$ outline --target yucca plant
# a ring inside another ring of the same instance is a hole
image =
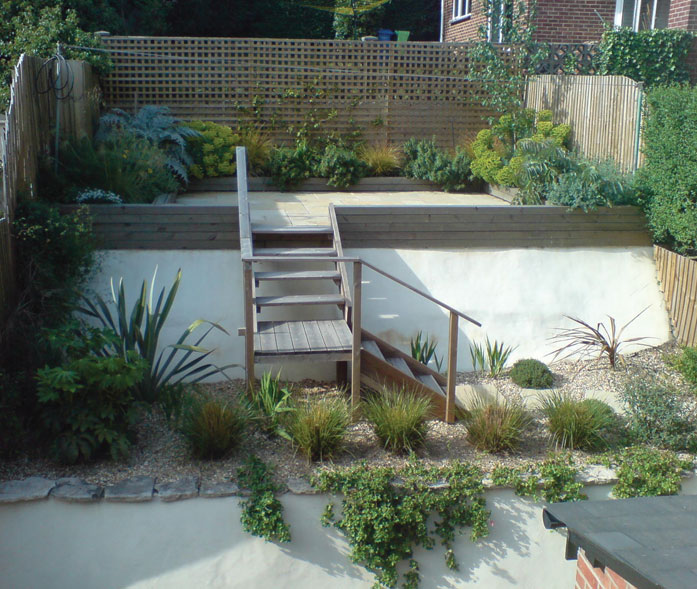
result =
[[[484,372],[487,366],[486,361],[486,357],[484,347],[481,343],[475,343],[473,342],[470,346],[470,353],[473,369],[476,373],[477,371]]]
[[[595,353],[599,354],[597,358],[607,357],[611,367],[615,368],[617,362],[620,358],[619,350],[621,346],[631,343],[639,343],[648,338],[644,337],[637,337],[621,340],[625,329],[648,309],[648,306],[617,330],[615,319],[608,315],[609,323],[609,328],[601,322],[594,326],[580,319],[566,315],[567,318],[576,323],[577,327],[558,329],[556,334],[551,339],[563,345],[551,353],[554,359],[561,357],[562,359],[577,355],[581,357],[587,357]],[[650,345],[642,343],[640,345]]]
[[[245,411],[238,405],[221,401],[206,395],[202,395],[193,398],[190,405],[184,415],[181,430],[189,445],[194,456],[204,459],[222,458],[239,444],[246,424]]]
[[[432,404],[429,398],[405,389],[396,389],[385,388],[367,398],[363,405],[363,410],[366,417],[372,424],[375,433],[386,449],[399,453],[411,451],[423,444],[427,431],[427,422],[432,410]]]
[[[124,281],[120,279],[117,291],[111,281],[112,304],[116,307],[116,314],[101,296],[95,294],[95,302],[84,296],[79,311],[98,320],[104,327],[112,329],[118,335],[121,355],[125,357],[129,351],[135,351],[149,363],[150,370],[138,387],[141,400],[151,403],[158,401],[160,388],[166,384],[175,384],[183,381],[198,382],[231,366],[218,367],[204,361],[214,350],[205,349],[200,345],[213,329],[229,335],[225,329],[216,323],[198,318],[186,328],[175,344],[164,347],[158,354],[159,340],[163,327],[169,316],[181,281],[182,273],[180,268],[169,291],[163,286],[155,303],[153,297],[155,290],[156,268],[149,290],[146,280],[143,281],[139,296],[129,313],[127,306]],[[204,324],[208,326],[193,344],[187,342],[192,333]]]
[[[297,406],[289,428],[289,432],[294,442],[302,453],[307,457],[308,461],[321,460],[332,457],[342,446],[351,418],[349,407],[345,400],[341,398],[330,398],[317,400],[309,400]]]
[[[437,371],[441,373],[442,367],[442,358],[439,358],[436,353],[437,345],[436,341],[429,336],[424,337],[420,330],[415,337],[410,340],[411,357],[425,365],[427,365],[433,360]]]
[[[572,398],[568,393],[554,392],[540,398],[541,411],[547,419],[549,432],[555,445],[559,447],[571,449],[596,450],[608,446],[607,437],[615,421],[615,415],[612,409],[606,404],[596,399],[577,400]]]
[[[401,152],[399,148],[385,143],[380,144],[375,144],[365,145],[360,148],[358,154],[360,158],[368,167],[372,175],[377,176],[386,176],[391,174],[398,170],[401,164]]]
[[[250,392],[250,409],[257,417],[262,428],[268,432],[278,435],[290,441],[291,437],[286,430],[285,425],[290,413],[295,411],[292,402],[292,391],[287,387],[282,387],[280,379],[280,371],[275,377],[269,372],[265,372],[260,380],[259,386],[254,386]]]
[[[513,450],[519,446],[525,430],[531,422],[531,418],[525,409],[519,405],[502,399],[488,400],[479,397],[468,408],[468,414],[465,421],[469,441],[479,450],[495,453],[507,450]]]

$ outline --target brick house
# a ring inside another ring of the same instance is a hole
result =
[[[671,28],[697,31],[697,0],[537,0],[536,37],[538,41],[564,43],[591,43],[599,41],[605,24],[630,27],[636,30],[659,28]],[[494,42],[506,42],[506,16],[512,12],[512,5],[518,0],[492,0],[492,13],[488,19],[483,13],[481,0],[441,0],[441,40],[447,42],[461,42],[479,39],[479,27],[484,27],[490,40]]]

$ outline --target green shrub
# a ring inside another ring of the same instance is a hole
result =
[[[168,157],[163,151],[146,140],[125,132],[110,135],[105,141],[95,143],[87,138],[66,141],[61,147],[59,159],[59,178],[49,177],[49,181],[55,181],[63,187],[61,200],[73,202],[80,188],[100,189],[115,193],[128,203],[149,203],[162,194],[176,193],[179,188],[179,183],[168,167]]]
[[[688,252],[697,248],[697,88],[685,87],[657,87],[647,94],[648,113],[643,134],[645,163],[638,171],[639,185],[643,194],[642,201],[655,242],[667,244],[681,252]]]
[[[607,446],[609,433],[615,423],[614,411],[606,404],[596,399],[575,400],[570,395],[558,392],[554,392],[541,398],[541,409],[548,422],[547,427],[556,446],[563,448],[573,449],[596,450]]]
[[[272,180],[275,185],[282,190],[290,190],[304,180],[310,177],[317,166],[318,161],[318,157],[316,153],[307,141],[302,141],[294,148],[279,148],[272,151],[268,165]]]
[[[401,162],[401,154],[398,148],[386,143],[375,145],[365,145],[361,147],[358,154],[362,161],[366,164],[371,175],[376,176],[388,176],[393,174],[400,168]]]
[[[636,442],[649,444],[678,451],[697,449],[696,421],[693,409],[676,391],[654,377],[648,375],[631,379],[620,396],[627,409],[629,432]]]
[[[186,124],[200,135],[187,138],[188,149],[193,161],[189,171],[196,178],[227,176],[235,175],[236,169],[236,148],[240,142],[239,135],[233,131],[230,127],[207,121],[192,121]],[[250,159],[248,164],[252,167],[252,160]]]
[[[681,482],[683,470],[692,469],[694,465],[691,460],[685,461],[679,459],[674,453],[645,447],[624,448],[614,459],[618,466],[617,471],[618,482],[613,488],[613,495],[618,499],[631,497],[673,495],[678,494],[681,488]]]
[[[412,138],[403,145],[404,159],[402,169],[404,176],[428,181],[438,184],[444,191],[454,191],[463,190],[470,184],[470,158],[464,150],[458,148],[454,157],[438,148],[434,140],[419,140]]]
[[[372,0],[368,2],[357,2],[353,0],[337,0],[334,9],[333,27],[336,39],[347,39],[358,40],[365,35],[375,35],[383,19],[385,12],[385,5],[388,0]],[[321,1],[316,4],[324,5]]]
[[[298,405],[293,415],[289,431],[294,442],[300,450],[310,461],[331,458],[342,446],[347,428],[351,421],[350,411],[345,399],[332,399],[308,400]]]
[[[363,405],[363,410],[366,417],[371,423],[375,433],[380,441],[388,450],[399,453],[412,451],[424,443],[428,427],[427,422],[433,409],[429,398],[404,389],[391,389],[385,388],[366,399]]]
[[[326,148],[317,166],[317,170],[320,177],[327,178],[327,184],[337,188],[344,189],[356,184],[359,180],[367,174],[367,166],[354,152],[348,149],[337,146],[333,144],[329,144]]]
[[[692,46],[693,34],[685,30],[667,29],[655,29],[636,32],[629,28],[614,29],[608,27],[604,33],[600,44],[599,75],[623,75],[643,83],[649,88],[657,86],[688,82],[689,76],[687,57]]]
[[[523,359],[516,362],[513,366],[509,375],[512,381],[519,386],[525,388],[542,389],[550,388],[553,383],[553,376],[546,364],[534,359]]]
[[[494,402],[479,398],[468,408],[469,414],[465,421],[469,442],[479,450],[495,453],[507,450],[513,450],[519,446],[525,430],[529,425],[531,421],[529,416],[525,409],[514,403],[497,398]]]
[[[74,463],[81,459],[91,459],[99,450],[106,449],[114,460],[127,455],[130,445],[128,431],[137,416],[133,390],[148,369],[146,363],[132,352],[125,357],[104,355],[105,351],[116,355],[116,335],[110,331],[76,327],[72,325],[48,334],[54,346],[62,350],[65,360],[61,365],[41,368],[37,373],[37,390],[42,422],[52,440],[51,451],[56,458],[68,463]]]
[[[274,378],[268,371],[262,376],[259,386],[253,388],[250,392],[250,409],[257,418],[261,427],[266,431],[291,440],[286,430],[286,425],[295,409],[292,405],[292,391],[287,387],[281,386],[280,373]]]
[[[34,414],[32,404],[25,398],[29,395],[23,395],[19,380],[15,375],[7,373],[0,368],[0,458],[13,458],[24,447],[27,442],[28,433],[35,428],[30,427],[30,417]]]
[[[240,442],[246,423],[244,412],[239,406],[219,400],[207,395],[201,395],[194,398],[183,416],[181,430],[189,445],[194,456],[203,459],[214,459],[223,457],[231,452]]]
[[[670,364],[684,376],[686,380],[695,385],[697,385],[697,348],[691,347],[684,347],[681,352],[681,353],[669,359]]]

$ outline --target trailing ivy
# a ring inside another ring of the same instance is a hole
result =
[[[446,467],[426,467],[411,460],[405,468],[397,470],[385,467],[371,469],[363,465],[343,471],[324,471],[312,483],[321,491],[343,495],[341,517],[335,519],[333,502],[328,504],[323,515],[323,526],[332,524],[347,535],[352,550],[351,559],[367,567],[376,577],[375,587],[395,587],[399,579],[397,565],[409,558],[409,570],[404,574],[403,585],[408,588],[418,587],[420,579],[418,564],[412,557],[415,546],[433,549],[438,538],[445,549],[445,563],[451,569],[458,569],[452,547],[455,534],[467,526],[471,527],[471,541],[487,535],[490,512],[486,509],[481,470],[471,464],[458,462]],[[437,519],[432,524],[430,517],[435,514]]]
[[[613,29],[609,28],[604,32],[600,45],[599,75],[624,75],[644,84],[648,87],[686,82],[690,79],[687,64],[687,56],[690,50],[694,36],[691,32],[683,30],[665,29],[644,30],[636,32],[628,28]]]
[[[518,496],[531,498],[537,501],[542,500],[551,503],[584,500],[588,497],[582,492],[583,484],[575,479],[579,471],[575,466],[571,455],[567,453],[551,454],[545,461],[535,464],[531,464],[526,467],[516,468],[500,466],[495,467],[492,473],[492,480],[495,485],[512,487]]]
[[[248,498],[240,503],[243,510],[241,516],[241,522],[245,531],[268,541],[290,542],[291,538],[289,525],[284,521],[282,504],[275,495],[281,488],[272,481],[273,468],[251,454],[242,467],[238,468],[238,482],[241,487],[247,489],[251,492]]]

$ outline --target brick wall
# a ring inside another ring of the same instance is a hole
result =
[[[472,0],[471,14],[470,18],[452,23],[453,5],[453,0],[445,0],[444,5],[444,41],[451,42],[458,42],[475,41],[479,39],[479,27],[485,24],[486,20],[483,14],[481,3],[477,0]]]
[[[697,0],[672,0],[671,2],[668,23],[668,28],[677,29],[683,29],[691,31],[697,31]]]
[[[608,567],[603,568],[595,567],[590,563],[582,549],[579,549],[578,553],[575,589],[636,589],[636,587],[624,579]]]

